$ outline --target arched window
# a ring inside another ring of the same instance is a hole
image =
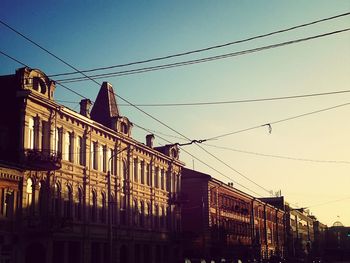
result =
[[[64,207],[64,217],[67,218],[72,218],[72,207],[73,203],[72,188],[68,185],[67,185],[65,190]]]
[[[53,207],[54,215],[59,217],[60,215],[61,217],[61,211],[60,213],[61,206],[60,201],[61,203],[61,192],[60,185],[57,183],[54,184],[53,202]]]
[[[78,201],[76,205],[76,216],[77,220],[81,221],[83,217],[83,191],[79,186],[78,191],[78,196],[77,201]]]
[[[45,213],[46,208],[45,206],[45,202],[47,197],[46,194],[46,185],[45,181],[41,180],[39,184],[40,189],[39,192],[39,213],[42,217]]]
[[[166,221],[165,208],[163,207],[161,207],[160,222],[160,228],[163,229],[164,229],[166,225]]]
[[[97,195],[95,190],[93,190],[92,192],[92,196],[91,213],[91,220],[92,222],[96,222],[97,220]]]
[[[145,226],[145,208],[144,203],[145,202],[141,201],[140,210],[140,226],[143,227]]]
[[[122,195],[120,199],[120,223],[123,225],[127,224],[126,223],[126,196],[124,195]]]
[[[160,220],[159,215],[159,207],[157,203],[155,206],[154,222],[155,229],[158,229],[159,227],[159,218]]]
[[[134,200],[133,205],[133,215],[134,223],[135,225],[139,225],[139,215],[140,213],[138,205],[138,201],[136,200]]]
[[[30,178],[27,179],[26,192],[27,208],[32,214],[33,211],[33,197],[34,187],[33,180]]]
[[[121,122],[121,132],[125,134],[128,134],[128,128],[127,124],[123,122],[122,124]]]
[[[101,195],[101,200],[102,206],[100,210],[100,221],[103,223],[107,222],[106,221],[106,194],[102,192]]]
[[[151,221],[150,223],[151,213],[151,207],[149,203],[146,203],[145,206],[145,227],[151,227]]]
[[[116,207],[116,203],[114,202],[116,202],[115,197],[112,193],[111,195],[111,202],[112,203],[108,204],[108,206],[110,205],[111,207],[109,211],[111,212],[111,220],[112,224],[116,224],[116,215],[115,211]]]

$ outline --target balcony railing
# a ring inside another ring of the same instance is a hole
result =
[[[61,154],[56,151],[48,150],[26,149],[24,151],[24,164],[28,169],[40,171],[57,170],[61,168],[61,158],[62,160]]]

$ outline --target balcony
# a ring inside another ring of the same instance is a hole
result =
[[[61,168],[61,154],[55,151],[48,150],[26,149],[24,151],[24,164],[27,169],[38,171],[46,171],[57,170]]]

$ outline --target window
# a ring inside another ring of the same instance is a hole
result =
[[[103,223],[107,222],[106,221],[106,195],[105,193],[101,193],[101,198],[102,206],[100,210],[100,221]]]
[[[161,170],[161,174],[160,177],[161,175],[160,182],[161,186],[160,186],[162,190],[165,190],[165,173],[164,169]]]
[[[134,173],[133,171],[134,175],[134,182],[138,182],[138,162],[137,158],[134,158],[134,163],[133,161],[134,167]]]
[[[143,227],[145,226],[145,208],[144,203],[145,202],[141,201],[140,214],[140,226]]]
[[[123,180],[127,180],[127,172],[128,172],[126,160],[124,160],[122,161],[123,167]]]
[[[98,168],[98,146],[97,142],[92,142],[91,147],[91,165],[93,169],[97,170]]]
[[[155,229],[158,229],[159,227],[159,207],[156,203],[155,207],[154,222]]]
[[[139,223],[139,215],[140,213],[137,200],[134,200],[133,205],[133,217],[134,225],[138,225]]]
[[[155,167],[154,178],[154,186],[157,188],[159,188],[159,167]]]
[[[32,117],[30,117],[28,123],[28,149],[34,149],[34,137],[35,139],[34,130],[34,118]]]
[[[77,220],[81,221],[82,220],[83,210],[83,190],[80,188],[78,188],[78,198],[77,202],[78,201],[76,205],[77,209],[76,207],[76,216]]]
[[[55,133],[54,139],[55,141],[55,148],[56,152],[60,155],[62,154],[62,128],[56,128]]]
[[[111,202],[112,203],[108,204],[108,210],[111,214],[111,218],[112,224],[116,224],[116,212],[115,214],[116,210],[115,212],[116,206],[116,202],[115,204],[116,200],[115,197],[112,193],[111,196]],[[110,210],[109,207],[109,206],[111,206]]]
[[[39,188],[40,186],[39,195],[39,213],[42,217],[45,213],[46,208],[45,205],[45,201],[47,196],[46,195],[46,182],[43,180],[39,182]]]
[[[67,218],[71,218],[72,216],[72,201],[73,203],[72,188],[70,186],[66,186],[66,190],[64,202],[64,217]]]
[[[143,161],[141,161],[141,184],[144,184],[145,182],[145,162]]]
[[[64,136],[64,152],[63,159],[68,161],[73,162],[73,146],[74,134],[71,132],[66,132]]]
[[[113,175],[117,174],[115,172],[115,153],[113,149],[110,149],[108,156],[107,155],[108,160],[109,164],[108,162],[109,169],[112,175]]]
[[[151,227],[151,221],[150,223],[151,215],[151,207],[149,203],[146,203],[145,208],[145,226],[147,227]]]
[[[161,207],[160,221],[160,225],[161,229],[165,228],[166,224],[166,220],[165,209],[164,207]]]
[[[85,144],[85,140],[82,136],[78,136],[77,149],[76,154],[77,152],[77,163],[80,165],[85,166],[86,162]]]
[[[145,173],[146,179],[146,183],[149,187],[150,185],[150,176],[151,178],[150,171],[151,173],[150,168],[151,168],[150,164],[147,163],[146,166],[146,175]]]
[[[100,149],[101,153],[100,151],[100,155],[101,161],[100,162],[102,167],[101,167],[103,172],[106,172],[107,170],[107,147],[105,146],[101,146]]]
[[[171,174],[170,171],[167,175],[166,180],[166,191],[170,192],[171,190]]]
[[[30,178],[27,179],[26,192],[26,197],[27,205],[27,209],[32,211],[33,210],[32,205],[33,207],[33,188],[34,190],[33,180]]]
[[[61,203],[60,205],[61,199],[61,192],[60,187],[58,183],[55,183],[54,187],[53,200],[53,211],[55,216],[61,216],[60,210],[61,208]]]
[[[91,214],[91,220],[92,222],[96,222],[97,220],[97,196],[95,191],[93,189],[92,193],[92,197]]]
[[[120,199],[120,223],[123,225],[127,224],[126,223],[126,196],[124,195],[122,195]]]

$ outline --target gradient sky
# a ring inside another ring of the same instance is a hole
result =
[[[222,44],[332,16],[350,11],[350,1],[324,1],[320,0],[286,1],[96,1],[89,0],[83,1],[52,0],[37,1],[1,0],[0,19],[7,23],[79,69],[87,69],[126,63]],[[307,207],[322,222],[331,226],[337,219],[350,227],[350,105],[272,125],[271,135],[267,126],[206,142],[203,147],[240,173],[267,189],[275,191],[281,190],[287,201],[297,207]],[[340,34],[260,52],[211,62],[145,73],[104,79],[112,84],[118,94],[134,103],[182,103],[263,98],[336,91],[349,89],[350,77],[350,32]],[[350,102],[350,93],[290,100],[218,105],[175,107],[142,107],[145,111],[192,139],[203,139],[272,122],[294,116]],[[325,33],[350,27],[350,16],[341,18],[266,38],[197,54],[143,65],[150,66],[218,55]],[[73,71],[0,24],[0,50],[12,56],[33,68],[39,68],[48,75]],[[266,192],[194,145],[183,147],[199,159],[222,173],[216,172],[182,151],[181,158],[189,167],[207,173],[225,182],[234,181],[237,188],[252,194],[237,184],[241,184],[262,196],[268,196]],[[163,133],[163,137],[173,142],[184,142],[171,136],[181,137],[130,106],[120,106],[121,112],[137,125]],[[68,84],[66,85],[94,101],[99,87],[90,81]],[[77,110],[80,97],[57,86],[56,99],[68,101],[65,106]],[[348,163],[315,162],[276,158],[216,148],[212,146],[226,147],[238,150],[264,154],[285,156],[301,159],[347,161]],[[20,65],[0,55],[0,75],[13,74]],[[143,143],[146,132],[134,126],[133,136]],[[165,144],[163,140],[156,136],[156,144]]]

